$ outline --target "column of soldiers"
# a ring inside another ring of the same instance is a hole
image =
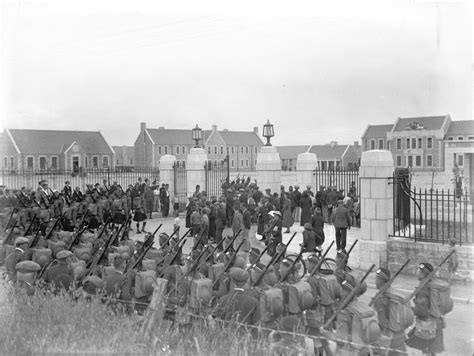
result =
[[[18,212],[13,212],[7,222],[7,235],[1,248],[7,251],[5,262],[8,279],[19,288],[24,288],[32,295],[37,287],[48,286],[55,290],[62,289],[79,291],[87,296],[97,295],[114,308],[128,312],[136,308],[141,313],[152,299],[154,282],[158,277],[166,280],[166,318],[184,328],[199,320],[205,320],[208,328],[221,323],[232,322],[243,332],[249,331],[255,337],[262,335],[271,338],[273,351],[277,354],[299,353],[334,354],[334,340],[336,345],[335,354],[387,354],[392,355],[405,354],[406,331],[416,319],[416,327],[408,334],[408,345],[430,354],[443,351],[443,316],[453,308],[443,282],[434,278],[435,268],[426,262],[420,265],[420,286],[408,300],[391,285],[394,278],[387,269],[380,268],[376,273],[376,283],[381,292],[369,307],[358,299],[367,289],[365,279],[374,266],[364,276],[347,268],[349,254],[342,250],[337,255],[337,267],[332,271],[323,260],[333,244],[323,253],[319,251],[295,255],[287,254],[287,245],[282,243],[281,213],[277,210],[265,214],[264,238],[271,242],[262,250],[249,247],[242,235],[248,224],[234,225],[234,220],[245,220],[238,208],[241,203],[247,211],[252,203],[250,198],[239,199],[248,192],[258,192],[258,188],[245,182],[243,188],[226,187],[228,194],[217,206],[215,226],[216,231],[222,226],[233,226],[233,236],[219,238],[204,228],[190,215],[189,230],[181,237],[178,229],[158,234],[158,248],[153,245],[158,229],[145,235],[144,242],[130,240],[127,233],[130,216],[124,210],[130,202],[127,194],[117,188],[104,199],[94,186],[84,194],[75,213],[66,214],[71,206],[66,203],[58,213],[45,204],[47,198],[38,199],[39,207],[25,208],[26,219]],[[260,195],[259,208],[275,209],[278,203],[274,195]],[[198,190],[191,202],[208,207],[206,195]],[[189,237],[192,250],[185,255],[182,248]],[[305,337],[311,339],[313,350],[308,350],[303,342]],[[406,303],[415,296],[413,309]],[[102,210],[100,201],[111,208]],[[15,236],[15,229],[19,229],[21,236]],[[233,209],[226,209],[232,200]]]

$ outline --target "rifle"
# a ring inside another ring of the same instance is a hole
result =
[[[111,234],[106,243],[99,249],[98,254],[99,252],[99,257],[94,259],[88,264],[87,269],[86,277],[90,275],[92,272],[94,267],[100,263],[108,250],[124,226],[124,224],[122,224],[119,230],[118,230],[116,234]],[[105,226],[104,229],[105,231]]]
[[[130,240],[129,239],[129,235],[128,230],[126,227],[123,231],[122,235],[120,239],[120,241]],[[127,227],[130,221],[130,214],[128,214],[128,215],[125,222],[125,226]],[[160,226],[161,228],[161,225]]]
[[[323,326],[324,330],[325,329],[335,320],[337,316],[352,300],[355,295],[358,291],[360,286],[368,276],[375,267],[374,263],[370,268],[365,274],[362,279],[358,282],[354,289],[349,293],[339,305],[335,312],[334,313],[326,322]]]
[[[369,304],[369,306],[371,306],[388,290],[395,279],[401,272],[406,266],[410,261],[410,259],[408,259],[394,275],[383,285],[377,293],[372,299]]]
[[[65,212],[58,218],[57,218],[55,222],[49,232],[46,234],[45,239],[46,240],[48,240],[51,236],[54,230],[57,226],[58,224],[63,218],[65,214]]]
[[[29,244],[29,248],[30,248],[34,247],[37,243],[39,239],[39,235],[41,231],[41,225],[40,227],[37,231],[34,237],[30,242]]]
[[[455,251],[456,250],[451,250],[446,256],[433,270],[433,271],[428,274],[420,283],[409,297],[406,298],[404,302],[408,302],[410,300],[428,283],[429,283],[439,269],[449,258]]]
[[[315,267],[314,267],[310,273],[310,276],[313,276],[319,269],[323,263],[326,256],[330,250],[333,245],[334,245],[334,241],[332,241],[330,245],[326,250]]]
[[[254,287],[259,284],[270,267],[284,254],[286,250],[288,245],[289,245],[296,234],[296,232],[295,232],[290,239],[283,249],[278,253],[274,255],[263,271],[256,280],[252,283],[252,287]]]
[[[24,235],[27,236],[32,228],[33,225],[36,219],[37,215],[35,212],[35,215],[33,217],[29,226],[25,232]]]
[[[245,241],[243,240],[242,240],[235,252],[226,264],[223,271],[220,276],[221,277],[217,278],[213,283],[212,288],[213,290],[219,281],[220,282],[224,273],[228,271],[234,262],[238,252]]]
[[[28,208],[28,207],[18,193],[14,195],[16,196],[16,197],[21,204],[22,204],[23,208]]]
[[[126,272],[132,270],[135,268],[140,264],[148,252],[153,246],[153,242],[146,247],[146,248],[142,250],[140,254],[130,266],[128,264],[126,267],[124,273],[128,273]]]
[[[347,253],[348,258],[350,254],[353,249],[358,242],[358,239],[356,239],[351,246],[348,252]]]
[[[86,229],[88,227],[84,226],[82,228],[77,231],[75,236],[71,239],[71,243],[69,245],[66,250],[71,251],[72,247],[76,244],[77,244],[80,238],[80,237]],[[102,233],[101,231],[100,235]]]
[[[265,254],[269,247],[269,246],[268,244],[260,254],[257,259],[257,260],[258,261],[249,268],[254,268],[256,264],[257,263],[258,263],[264,254]]]
[[[300,252],[294,261],[292,263],[286,274],[282,277],[280,279],[278,282],[279,284],[284,282],[288,277],[292,271],[294,267],[298,261],[301,257],[303,253],[304,250],[302,248]]]
[[[287,249],[290,244],[295,236],[296,236],[296,231],[291,237],[288,242],[285,246],[283,250],[283,254],[278,254],[278,256],[273,262],[273,264],[278,263],[280,258],[283,256]]]
[[[233,245],[233,244],[238,236],[242,230],[241,228],[236,235],[234,235],[230,242],[224,250],[223,252],[224,254],[228,252],[228,251]]]
[[[163,266],[163,268],[159,275],[160,279],[164,274],[166,267],[172,264],[179,253],[180,250],[182,246],[179,246],[179,245],[189,233],[193,229],[189,229],[181,238],[178,242],[178,248],[176,252],[174,253],[172,258],[168,264],[167,266]],[[157,266],[159,266],[166,261],[166,256],[160,260],[157,264]],[[169,242],[174,234],[174,233],[167,239],[167,243]],[[176,229],[175,232],[179,230],[177,229]]]
[[[11,221],[13,218],[14,213],[18,210],[16,207],[13,207],[12,212],[11,211],[10,216],[6,225],[5,226],[5,230],[7,230],[9,228]]]
[[[176,258],[179,254],[182,248],[186,241],[185,242],[185,238],[187,235],[186,233],[180,240],[177,245],[178,247],[172,258],[167,266],[172,265]]]

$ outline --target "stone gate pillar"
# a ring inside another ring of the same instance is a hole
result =
[[[160,170],[160,188],[162,183],[169,184],[170,206],[173,207],[173,201],[175,193],[174,178],[174,164],[176,161],[176,157],[173,155],[161,155],[158,166]]]
[[[257,182],[260,191],[264,192],[266,188],[270,188],[272,193],[277,192],[279,195],[280,191],[281,181],[281,162],[279,154],[276,147],[272,146],[263,146],[257,156],[257,162],[256,166],[257,176]]]
[[[314,171],[317,167],[317,158],[316,154],[307,152],[305,153],[298,154],[296,166],[297,174],[297,182],[303,191],[308,185],[313,187],[313,191],[316,192],[319,188],[314,186],[315,179],[314,175]]]
[[[361,235],[359,243],[360,263],[360,267],[364,269],[369,268],[371,264],[375,263],[377,267],[387,267],[387,241],[393,227],[393,186],[389,184],[389,177],[392,177],[394,170],[394,164],[392,154],[386,150],[371,150],[362,153],[361,162],[359,173],[361,184],[360,192],[361,226]]]
[[[186,164],[187,186],[187,192],[188,196],[192,194],[195,190],[196,185],[200,185],[202,191],[206,191],[205,164],[207,160],[207,155],[203,148],[191,148],[190,152],[187,157]]]

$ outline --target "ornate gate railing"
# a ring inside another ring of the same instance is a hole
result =
[[[229,183],[229,160],[227,155],[227,158],[223,160],[217,161],[213,161],[209,160],[205,162],[205,166],[206,192],[208,197],[216,196],[218,198],[221,196],[224,183]]]

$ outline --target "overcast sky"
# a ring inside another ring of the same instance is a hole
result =
[[[421,1],[334,2],[240,1],[230,6],[215,1],[167,2],[166,7],[146,1],[4,1],[0,20],[2,28],[1,67],[1,128],[12,128],[100,130],[111,145],[132,145],[138,134],[140,122],[145,121],[149,127],[192,128],[197,124],[206,130],[216,123],[220,129],[247,131],[270,120],[275,126],[274,145],[324,144],[334,140],[347,144],[359,140],[368,124],[390,124],[400,117],[450,114],[453,120],[472,120],[473,85],[472,80],[472,5],[460,3],[437,3]]]

